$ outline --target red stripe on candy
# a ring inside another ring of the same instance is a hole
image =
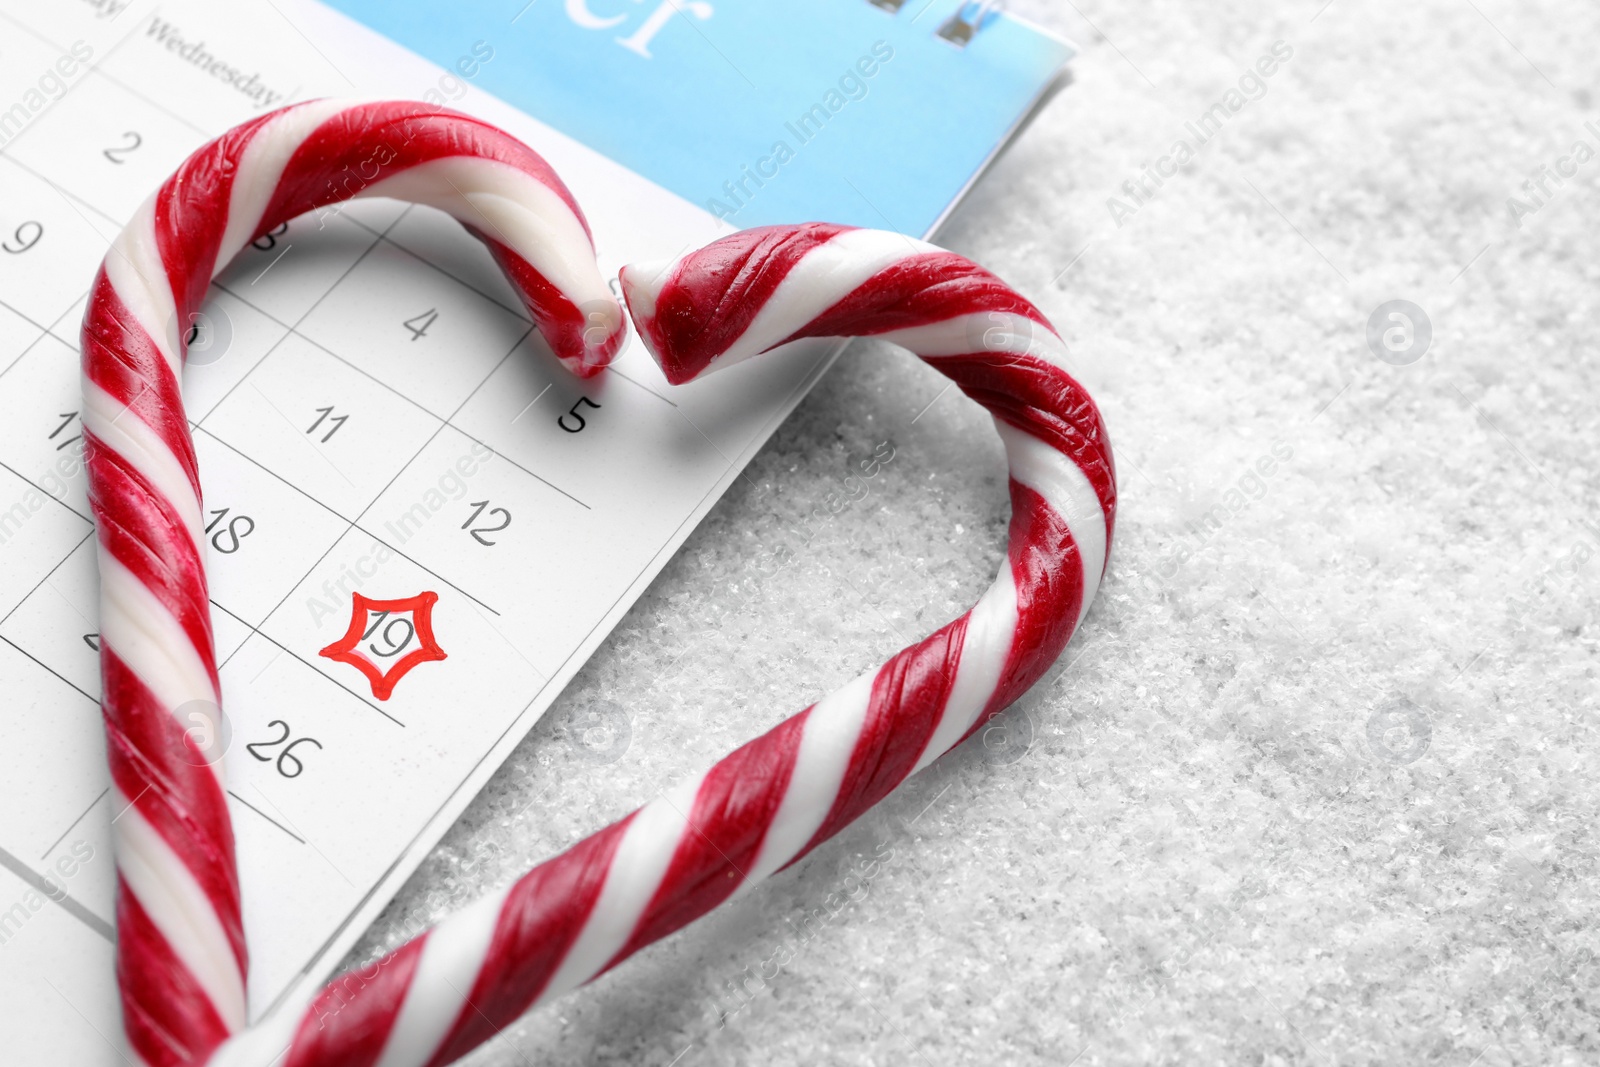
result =
[[[179,858],[213,905],[221,927],[228,938],[241,976],[248,972],[248,956],[242,925],[240,888],[235,864],[234,843],[226,798],[207,761],[222,758],[220,738],[211,750],[202,750],[188,732],[189,724],[176,720],[109,645],[102,650],[103,709],[110,769],[115,786]]]
[[[226,228],[238,161],[257,134],[283,112],[276,111],[241,124],[194,152],[163,185],[154,200],[154,225],[157,248],[168,278],[184,334],[188,332],[188,314],[200,306],[215,270],[217,253]]]
[[[208,671],[214,689],[218,689],[206,580],[202,558],[173,503],[157,491],[131,463],[88,433],[84,433],[92,478],[89,499],[96,520],[99,543],[147,589],[176,619]]]
[[[1091,483],[1104,515],[1107,545],[1111,544],[1117,500],[1115,466],[1110,441],[1102,416],[1086,390],[1065,371],[1037,357],[984,353],[963,356],[935,357],[927,360],[994,416],[1048,444],[1071,459]]]
[[[952,252],[938,251],[910,255],[884,268],[783,342],[809,337],[872,336],[901,329],[926,325],[974,313],[1014,314],[1032,320],[1053,335],[1054,331],[1036,307],[991,272]]]
[[[124,1028],[130,1047],[146,1067],[190,1067],[203,1061],[213,1048],[227,1038],[229,1031],[205,992],[185,966],[127,886],[119,877],[117,896],[117,977],[121,994]]]
[[[690,923],[728,898],[744,881],[755,862],[791,780],[805,724],[811,712],[809,708],[734,751],[713,766],[702,781],[687,817],[688,825],[665,874],[627,942],[606,965],[606,970],[640,949]]]
[[[970,611],[915,645],[905,648],[881,668],[875,677],[862,731],[853,751],[833,807],[817,831],[791,864],[850,824],[900,784],[912,771],[943,717],[957,674],[970,617]]]
[[[613,358],[626,338],[625,330],[606,337],[604,327],[590,327],[585,311],[563,294],[539,271],[509,247],[471,226],[463,227],[487,247],[492,257],[511,281],[552,352],[582,377],[587,378],[599,373]],[[590,343],[590,329],[602,343],[597,348]]]
[[[107,278],[103,265],[95,279],[81,334],[82,374],[127,409],[116,418],[138,418],[161,439],[183,469],[198,501],[201,495],[197,462],[184,413],[180,383],[152,338],[133,316]]]
[[[371,964],[345,973],[324,986],[302,1017],[283,1067],[313,1067],[318,1064],[338,1064],[342,1067],[371,1067],[380,1059],[402,1007],[429,936],[425,933]]]
[[[559,195],[589,233],[588,224],[574,197],[549,164],[530,148],[491,125],[459,112],[405,100],[356,105],[337,113],[310,133],[288,161],[258,228],[256,237],[303,213],[357,196],[368,187],[413,167],[436,160],[459,157],[498,162],[532,177]]]
[[[466,1002],[450,1031],[428,1062],[430,1067],[450,1063],[485,1041],[526,1011],[542,994],[586,924],[603,889],[615,852],[632,820],[633,814],[582,840],[571,849],[531,870],[514,885],[501,909],[491,944]]]
[[[1054,663],[1072,636],[1078,622],[1084,589],[1081,552],[1066,522],[1039,493],[1013,479],[1009,482],[1013,513],[1010,522],[1008,556],[1016,590],[1018,619],[1015,633],[994,693],[966,737],[985,723],[991,715],[1011,705]]]
[[[820,223],[756,228],[731,235],[686,258],[660,290],[653,315],[641,326],[649,335],[652,350],[657,353],[668,381],[677,385],[694,378],[741,337],[791,270],[810,252],[852,227]]]

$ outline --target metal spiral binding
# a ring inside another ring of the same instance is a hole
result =
[[[964,48],[990,19],[999,14],[1004,5],[1004,0],[969,0],[937,30],[937,36],[960,48]]]
[[[964,48],[982,28],[985,23],[1003,10],[1004,0],[966,0],[956,12],[943,23],[935,35],[958,48]],[[904,6],[907,0],[868,0],[872,5],[892,14],[897,14]]]

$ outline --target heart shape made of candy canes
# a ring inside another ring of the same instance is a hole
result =
[[[895,234],[822,224],[744,230],[667,265],[624,268],[623,293],[646,346],[674,384],[803,337],[871,336],[909,348],[991,412],[1006,447],[1013,509],[1007,555],[993,584],[969,612],[647,804],[376,961],[248,1028],[245,1007],[246,948],[221,761],[201,749],[188,715],[220,704],[204,568],[200,478],[179,389],[186,331],[211,279],[244,245],[294,217],[358,195],[391,197],[446,210],[489,247],[555,355],[577,375],[595,374],[620,350],[626,320],[599,273],[587,227],[573,198],[544,160],[507,135],[468,116],[418,104],[316,102],[288,107],[238,127],[195,152],[143,207],[113,245],[93,288],[83,328],[84,426],[101,577],[102,697],[116,810],[118,976],[129,1056],[148,1067],[208,1064],[244,1067],[419,1067],[452,1063],[533,1006],[585,982],[807,854],[1019,697],[1056,659],[1088,609],[1106,566],[1117,501],[1113,454],[1097,408],[1066,367],[1066,347],[1039,310],[993,275],[959,256]]]

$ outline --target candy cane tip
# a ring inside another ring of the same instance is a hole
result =
[[[557,356],[569,371],[580,378],[586,379],[595,377],[614,361],[623,348],[628,335],[628,317],[621,304],[613,302],[599,302],[585,310],[580,344],[573,346],[569,352],[556,345]]]
[[[678,385],[695,379],[715,365],[695,366],[686,360],[678,345],[673,344],[668,333],[661,329],[657,314],[659,298],[664,288],[678,272],[683,262],[682,258],[671,260],[642,261],[624,266],[619,274],[624,300],[646,349],[671,384]]]

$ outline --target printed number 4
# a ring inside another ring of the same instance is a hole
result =
[[[404,320],[402,325],[411,332],[413,341],[420,339],[425,336],[428,330],[439,316],[437,310],[430,308],[429,310],[410,319]]]
[[[246,748],[250,755],[261,762],[274,762],[274,758],[271,754],[263,755],[257,749],[270,749],[284,743],[289,742],[275,758],[276,769],[284,778],[297,778],[305,770],[301,759],[293,754],[293,750],[300,744],[310,743],[320,750],[324,747],[319,741],[308,737],[302,737],[290,741],[291,731],[290,725],[282,720],[273,720],[268,723],[268,727],[282,727],[282,733],[276,738],[247,744]]]
[[[473,524],[490,504],[489,500],[478,502],[472,502],[471,506],[475,509],[467,521],[462,524],[461,529],[469,531],[475,540],[485,546],[492,546],[498,543],[487,538],[483,534],[499,532],[507,528],[512,521],[512,517],[508,510],[496,506],[488,513],[491,518],[497,515],[501,517],[500,525],[473,527]]]
[[[321,439],[321,443],[327,443],[336,432],[341,428],[349,416],[334,414],[335,408],[331,406],[314,409],[319,413],[319,417],[306,431],[307,435],[315,433],[326,420],[331,426]]]

